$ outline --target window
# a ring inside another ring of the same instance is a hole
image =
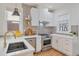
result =
[[[14,31],[19,30],[20,17],[18,16],[12,16],[12,12],[11,11],[7,11],[7,31]]]
[[[70,28],[69,19],[69,15],[67,14],[62,14],[64,15],[59,15],[57,23],[57,32],[62,33],[66,33],[70,32]]]
[[[68,21],[66,20],[62,20],[64,21],[59,22],[59,31],[68,31]]]

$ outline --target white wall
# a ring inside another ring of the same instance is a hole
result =
[[[70,19],[69,22],[70,22],[70,26],[73,26],[74,27],[74,29],[71,28],[71,31],[74,31],[78,33],[78,36],[79,36],[79,4],[70,4],[70,5],[65,5],[61,7],[59,9],[55,10],[55,20],[57,20],[56,18],[58,14],[62,13],[62,12],[65,12],[68,13],[70,15]],[[77,26],[77,28],[75,28]],[[76,30],[78,30],[76,31]],[[57,23],[57,22],[56,22]],[[78,28],[78,29],[77,28]]]
[[[79,20],[79,4],[68,4],[70,5],[65,5],[61,7],[57,10],[55,11],[55,15],[56,15],[63,12],[68,13],[70,15],[70,19],[69,22],[70,20],[70,25],[78,25],[79,23],[78,24]]]

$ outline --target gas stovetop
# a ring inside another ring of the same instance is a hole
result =
[[[50,34],[37,34],[40,35],[44,38],[50,38]]]

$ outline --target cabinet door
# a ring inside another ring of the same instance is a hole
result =
[[[58,40],[56,36],[53,35],[52,40],[52,47],[56,49],[57,49]]]
[[[38,26],[39,24],[39,14],[38,9],[34,8],[33,8],[31,10],[31,17],[32,21],[30,22],[32,22],[32,26]]]
[[[35,48],[36,47],[36,43],[35,38],[31,39],[27,39],[27,40],[32,46],[33,47]]]
[[[41,46],[42,42],[41,44],[41,36],[37,36],[36,39],[36,52],[37,52],[41,51],[42,47]]]
[[[40,9],[39,12],[39,19],[43,21],[47,21],[49,23],[45,26],[49,27],[47,26],[55,26],[54,13],[48,12],[48,9]]]
[[[58,40],[58,49],[59,51],[63,51],[63,37],[59,37]]]
[[[49,26],[55,26],[55,24],[54,13],[52,13],[48,12],[47,17],[47,21],[50,22],[46,25]]]
[[[72,39],[66,38],[63,40],[63,52],[68,55],[72,55]]]

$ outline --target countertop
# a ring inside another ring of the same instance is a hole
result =
[[[41,36],[39,35],[33,35],[29,36],[22,36],[22,38],[37,38]],[[20,38],[20,37],[19,36],[19,38]]]
[[[78,37],[74,35],[73,36],[61,34],[51,34],[52,37],[52,35],[59,36],[69,38],[73,39],[74,38],[78,39]]]
[[[10,56],[10,55],[14,55],[19,53],[27,51],[34,52],[36,50],[23,38],[31,38],[38,37],[38,35],[34,35],[32,36],[27,36],[17,37],[16,39],[12,38],[10,40],[10,37],[7,41],[7,45],[5,49],[4,48],[5,55]],[[19,51],[8,53],[6,53],[9,45],[11,43],[15,43],[16,42],[24,42],[24,44],[29,48],[27,49],[26,49]]]

